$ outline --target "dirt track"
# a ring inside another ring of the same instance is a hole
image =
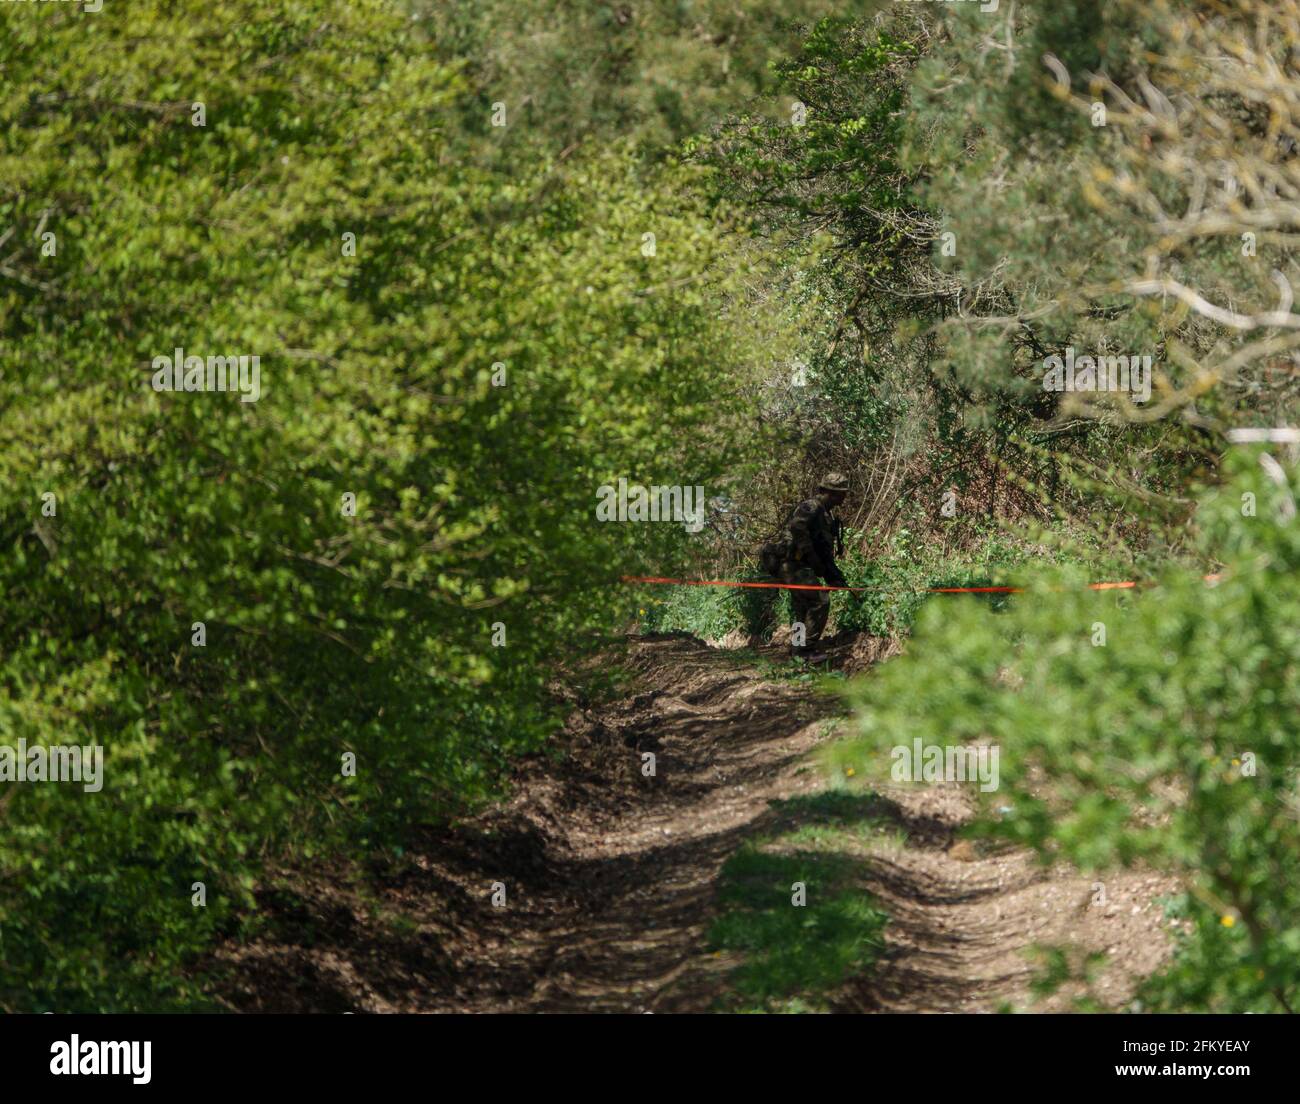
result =
[[[293,877],[293,904],[269,902],[277,917],[275,937],[222,951],[231,975],[222,996],[232,1008],[251,1011],[707,1011],[726,993],[732,960],[706,952],[720,867],[745,839],[773,827],[774,801],[824,789],[828,780],[807,754],[827,735],[840,706],[802,684],[770,677],[737,655],[684,636],[640,638],[629,651],[640,689],[614,704],[574,713],[565,732],[563,756],[522,762],[510,802],[454,829],[429,836],[406,871],[381,883],[377,902],[327,874]],[[1106,877],[1106,905],[1092,905],[1093,881],[1065,871],[1042,872],[1022,853],[981,854],[953,833],[970,815],[967,793],[958,785],[896,787],[881,794],[879,813],[905,834],[905,843],[861,845],[862,884],[890,914],[886,952],[869,976],[851,981],[832,1003],[843,1011],[993,1011],[1005,1002],[1030,1008],[1028,947],[1036,943],[1071,943],[1110,955],[1094,991],[1115,1004],[1126,999],[1134,980],[1156,968],[1168,948],[1155,898],[1175,888],[1161,877],[1132,873]],[[887,642],[860,637],[833,649],[832,663],[853,671],[888,653]],[[656,756],[655,778],[640,773],[645,751]],[[491,904],[494,881],[505,885],[505,907]],[[1038,1008],[1067,1008],[1067,991]]]

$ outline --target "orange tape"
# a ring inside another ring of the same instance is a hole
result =
[[[621,582],[666,585],[683,585],[826,591],[850,591],[855,592],[900,589],[880,586],[874,587],[838,586],[718,580],[694,580],[659,577],[623,576]],[[1026,588],[1010,586],[984,586],[980,587],[941,587],[927,588],[926,592],[950,594],[965,593],[1023,593]],[[1086,583],[1088,589],[1097,590],[1130,589],[1139,586],[1136,581]],[[1223,577],[1217,573],[1202,577],[1207,584],[1217,583]]]

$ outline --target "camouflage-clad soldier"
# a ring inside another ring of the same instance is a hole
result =
[[[835,562],[836,553],[842,554],[841,524],[833,513],[847,495],[848,479],[841,472],[830,472],[820,483],[816,495],[799,503],[788,518],[782,539],[763,548],[763,568],[769,576],[778,575],[784,583],[811,586],[821,585],[822,581],[833,586],[848,585]],[[804,625],[803,644],[792,644],[792,656],[808,658],[825,629],[830,610],[830,591],[791,589],[790,594],[794,623]]]

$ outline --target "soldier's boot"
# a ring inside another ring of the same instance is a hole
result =
[[[812,666],[822,664],[829,660],[829,654],[812,646],[806,646],[799,649],[792,649],[792,658],[797,659],[806,665]]]

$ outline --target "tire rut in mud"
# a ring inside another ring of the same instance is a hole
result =
[[[291,875],[300,923],[276,924],[277,937],[223,949],[223,999],[232,1009],[279,1011],[706,1011],[727,993],[730,961],[705,952],[722,865],[747,841],[778,826],[777,803],[826,789],[824,772],[808,764],[808,753],[825,738],[842,705],[798,682],[775,678],[745,658],[681,634],[634,638],[626,660],[638,687],[623,700],[573,713],[559,742],[564,755],[535,755],[519,762],[509,801],[453,827],[428,833],[402,873],[382,880],[369,901],[351,883],[325,872]],[[1106,906],[1093,907],[1092,881],[1068,871],[1037,869],[1023,852],[978,853],[954,835],[971,814],[970,797],[957,786],[923,786],[884,791],[879,808],[905,841],[897,846],[862,845],[863,886],[890,914],[885,952],[872,970],[845,985],[832,1004],[843,1011],[993,1011],[1003,1002],[1027,1004],[1031,969],[1025,953],[1034,942],[1073,942],[1112,954],[1099,991],[1116,1002],[1167,953],[1154,898],[1173,887],[1150,874],[1108,878]],[[858,637],[831,647],[832,663],[852,671],[895,652],[887,641]],[[655,755],[655,777],[642,775],[642,755]],[[504,886],[505,907],[492,905],[494,882]],[[1064,1008],[1068,989],[1044,1007]]]

